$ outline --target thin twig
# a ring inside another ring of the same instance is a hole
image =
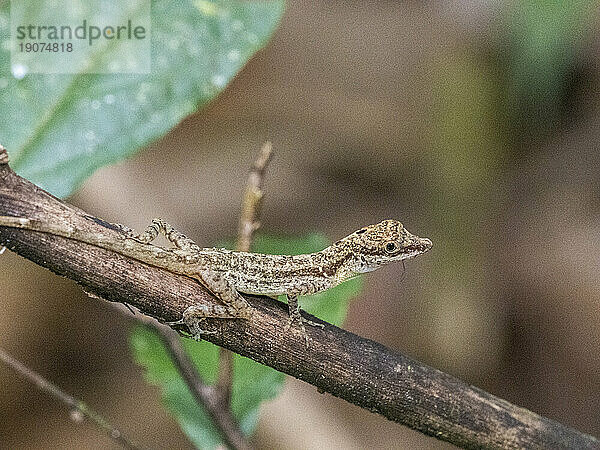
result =
[[[0,347],[0,360],[13,369],[41,390],[46,392],[53,396],[68,406],[71,410],[71,417],[76,421],[81,421],[81,417],[86,417],[91,420],[94,424],[108,435],[113,440],[125,448],[130,449],[141,449],[142,447],[125,437],[121,431],[112,425],[99,414],[90,408],[83,402],[73,397],[20,362],[11,356],[4,350]]]
[[[178,333],[166,326],[159,323],[153,318],[137,313],[136,318],[141,322],[154,330],[163,342],[177,369],[189,388],[197,403],[204,407],[228,447],[237,450],[247,450],[251,448],[241,430],[230,409],[224,406],[215,388],[203,382],[196,368],[181,344],[181,338]]]
[[[272,157],[272,144],[267,141],[262,147],[259,156],[249,171],[246,189],[243,198],[236,247],[237,250],[246,252],[250,250],[253,234],[260,226],[259,219],[263,195],[262,187],[266,169]]]
[[[271,142],[267,141],[263,145],[257,159],[249,171],[246,189],[243,196],[236,247],[236,251],[249,252],[254,232],[260,227],[259,215],[261,210],[263,194],[262,188],[265,172],[272,156],[272,146]],[[219,394],[226,407],[229,408],[231,401],[231,397],[233,385],[233,372],[234,360],[232,352],[224,348],[220,348],[219,353],[219,370],[217,378],[216,387]]]

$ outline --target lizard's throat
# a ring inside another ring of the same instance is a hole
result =
[[[351,273],[354,265],[352,261],[353,257],[351,253],[346,251],[342,251],[338,248],[331,246],[319,252],[317,258],[321,260],[319,262],[322,267],[323,274],[332,278],[341,278],[339,277],[347,278],[347,274]]]

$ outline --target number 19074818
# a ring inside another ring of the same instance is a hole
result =
[[[23,53],[31,53],[52,52],[56,53],[61,52],[73,52],[73,43],[49,43],[43,42],[25,43],[21,42],[19,45],[19,51]]]

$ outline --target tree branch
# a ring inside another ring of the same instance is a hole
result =
[[[72,413],[73,420],[77,421],[81,421],[83,417],[86,417],[113,440],[125,448],[135,450],[142,448],[124,436],[122,432],[111,424],[99,414],[90,408],[83,402],[75,398],[61,389],[32,370],[19,361],[15,359],[0,347],[0,360],[13,369],[41,390],[53,396],[70,408]]]
[[[311,345],[307,350],[302,333],[295,329],[283,330],[288,318],[285,305],[267,297],[245,296],[256,311],[252,321],[232,320],[206,320],[206,328],[212,327],[219,333],[206,336],[207,340],[305,381],[324,391],[429,435],[468,448],[600,448],[600,443],[597,439],[504,401],[486,392],[371,341],[330,325],[323,328],[307,327]],[[71,278],[93,293],[107,300],[131,304],[144,313],[163,321],[178,321],[187,307],[199,303],[212,303],[217,301],[194,280],[156,268],[100,248],[48,234],[4,227],[0,227],[0,244],[61,275]],[[119,232],[109,224],[59,200],[17,175],[5,164],[0,166],[0,214],[24,217],[57,224],[68,223],[82,230],[112,236]]]

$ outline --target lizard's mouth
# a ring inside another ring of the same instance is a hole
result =
[[[411,258],[424,253],[431,249],[432,245],[432,240],[425,238],[418,238],[414,242],[405,247],[405,251],[404,256],[402,259],[406,259]]]

